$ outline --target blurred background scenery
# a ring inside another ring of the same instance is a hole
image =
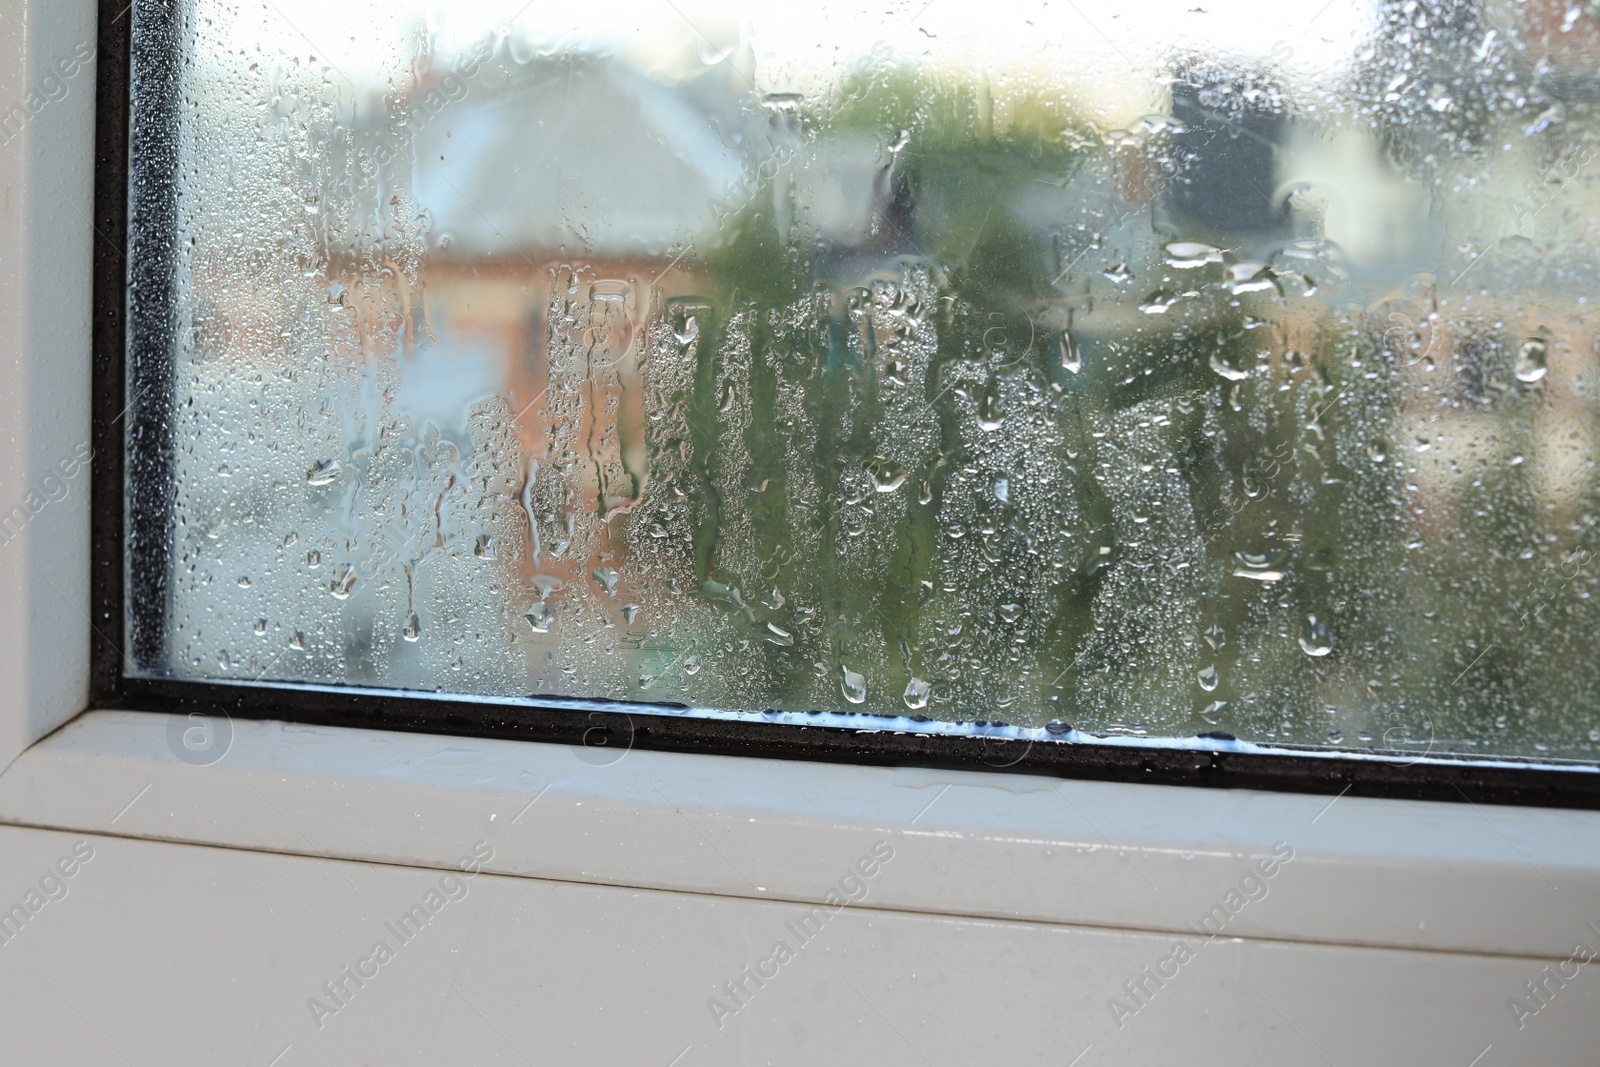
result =
[[[178,248],[179,310],[170,646],[150,674],[685,704],[723,712],[832,712],[1157,737],[1224,731],[1257,743],[1592,760],[1600,749],[1600,478],[1596,469],[1600,239],[1600,17],[1587,1],[1139,0],[1111,7],[1035,2],[842,4],[351,2],[332,15],[310,0],[190,0],[178,8],[197,60],[185,70]]]

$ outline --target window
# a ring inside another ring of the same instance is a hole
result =
[[[620,4],[595,12],[543,4],[359,3],[331,21],[309,2],[137,2],[133,9],[128,174],[128,234],[125,383],[108,379],[105,404],[128,408],[125,481],[102,486],[102,532],[127,555],[101,591],[124,636],[102,676],[117,695],[159,692],[242,712],[564,736],[641,729],[653,742],[1132,774],[1453,793],[1462,767],[1481,788],[1584,791],[1600,750],[1594,313],[1590,309],[1595,20],[1552,4],[1287,3],[1274,8],[1146,2],[1101,14],[1066,5]]]

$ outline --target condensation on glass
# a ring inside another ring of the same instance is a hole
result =
[[[135,668],[156,676],[648,702],[805,721],[809,713],[1008,726],[1050,737],[1232,735],[1256,743],[1594,760],[1600,745],[1600,482],[1596,458],[1600,21],[1564,2],[1135,2],[1110,8],[1038,3],[533,4],[189,0],[134,8],[140,33],[176,17],[183,42],[174,252],[173,483],[165,652]]]

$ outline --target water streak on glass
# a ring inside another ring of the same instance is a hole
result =
[[[665,702],[736,712],[816,710],[1164,738],[1219,731],[1259,743],[1595,760],[1600,743],[1597,324],[1600,20],[1565,2],[1130,2],[1109,8],[1036,3],[555,4],[190,0],[135,8],[139,26],[177,17],[194,58],[184,65],[178,163],[176,445],[169,653],[137,668],[157,676]]]

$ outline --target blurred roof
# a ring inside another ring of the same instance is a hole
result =
[[[442,252],[448,257],[476,259],[564,246],[602,255],[662,255],[675,245],[713,235],[717,222],[716,204],[734,195],[746,173],[741,101],[726,84],[683,86],[656,81],[620,62],[581,59],[521,66],[512,84],[491,91],[469,83],[466,98],[449,105],[417,134],[413,193],[433,213],[435,234],[450,237]]]

